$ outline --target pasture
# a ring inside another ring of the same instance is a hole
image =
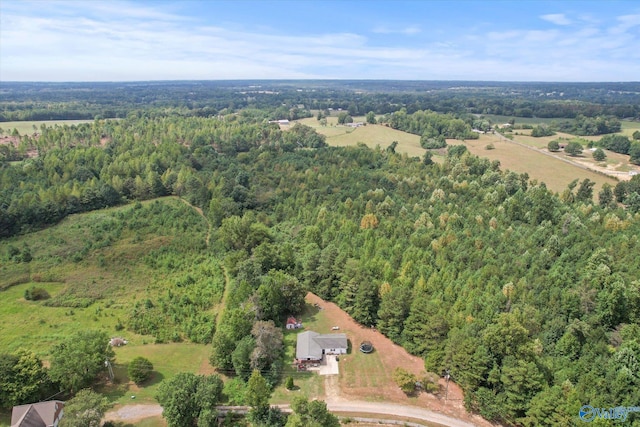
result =
[[[415,156],[422,157],[426,150],[420,146],[420,136],[397,130],[381,125],[368,125],[355,128],[341,125],[337,125],[337,117],[329,117],[327,120],[327,126],[321,126],[315,118],[308,118],[297,121],[313,128],[319,133],[326,136],[326,142],[332,146],[354,146],[361,142],[372,148],[379,146],[383,149],[387,148],[394,141],[398,142],[396,152],[401,153],[405,153],[410,156]],[[354,117],[354,122],[364,121],[364,117]]]
[[[595,182],[594,195],[598,192],[605,182],[615,186],[617,182],[615,179],[592,171],[586,170],[565,162],[559,159],[502,139],[496,135],[481,135],[479,140],[468,140],[464,142],[471,153],[492,160],[500,161],[502,170],[510,170],[520,173],[528,173],[530,178],[545,183],[550,190],[561,193],[567,186],[571,182],[577,178],[581,180],[587,178]],[[485,147],[491,143],[495,148],[488,151]],[[450,145],[457,142],[450,141]],[[563,157],[565,153],[560,153]]]

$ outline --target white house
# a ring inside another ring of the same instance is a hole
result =
[[[296,354],[296,359],[300,361],[317,361],[322,359],[324,354],[346,354],[348,347],[348,343],[346,335],[342,333],[330,334],[322,334],[312,331],[301,332],[297,337]]]

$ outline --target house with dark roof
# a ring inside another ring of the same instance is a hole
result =
[[[63,415],[64,402],[60,401],[45,401],[26,405],[14,406],[12,410],[11,427],[57,427]]]
[[[296,359],[300,361],[318,361],[322,359],[324,354],[346,354],[348,347],[348,343],[346,335],[342,333],[328,334],[322,334],[312,331],[305,331],[297,335],[296,354]]]

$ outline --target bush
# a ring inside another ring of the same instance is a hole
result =
[[[399,367],[394,370],[392,378],[405,394],[411,394],[415,392],[416,383],[416,379],[415,375],[409,372],[402,368]]]
[[[285,386],[287,390],[292,390],[296,387],[295,386],[293,378],[294,377],[288,376],[285,383]]]
[[[24,291],[25,292],[24,297],[26,300],[33,301],[45,300],[50,298],[49,294],[45,289],[37,287],[32,287]]]
[[[560,150],[560,146],[558,141],[557,140],[553,140],[548,143],[548,147],[547,147],[550,152],[556,152]]]
[[[150,378],[153,370],[153,366],[151,362],[147,359],[139,356],[133,359],[129,364],[128,368],[128,372],[129,378],[137,384],[141,384],[142,383]]]

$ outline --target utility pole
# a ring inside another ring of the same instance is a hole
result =
[[[112,383],[114,380],[114,375],[113,371],[112,366],[109,360],[105,360],[105,365],[108,369],[109,376]]]
[[[448,368],[445,372],[446,385],[445,392],[445,405],[446,403],[446,402],[448,394],[448,388],[450,377],[450,371]]]

